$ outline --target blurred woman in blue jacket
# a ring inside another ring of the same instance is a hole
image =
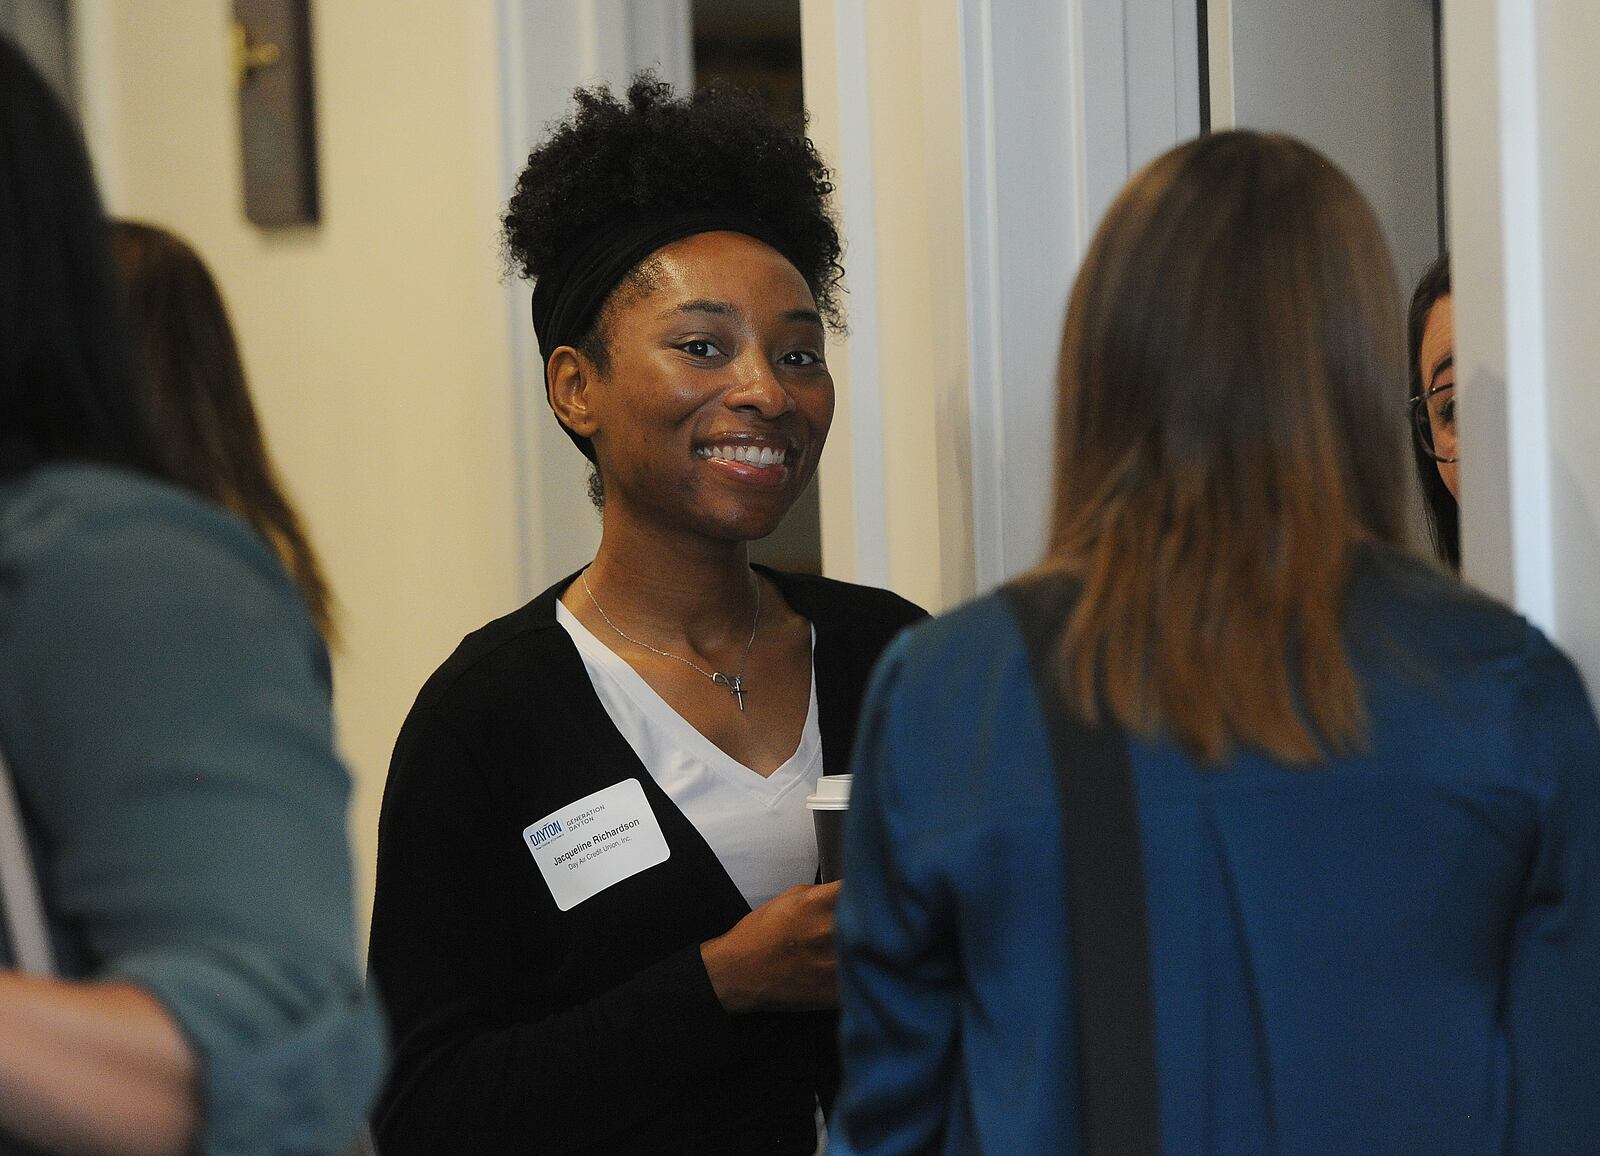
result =
[[[0,37],[0,757],[14,782],[21,830],[0,829],[0,857],[37,875],[46,944],[27,935],[33,920],[0,925],[0,1155],[46,1151],[125,1156],[303,1156],[344,1150],[382,1077],[385,1028],[357,964],[346,810],[351,781],[334,748],[327,653],[299,594],[263,537],[184,487],[152,425],[113,270],[108,231],[83,146],[65,109],[15,47]]]
[[[1600,737],[1578,672],[1536,628],[1405,551],[1402,390],[1406,376],[1399,288],[1376,219],[1350,181],[1312,148],[1284,138],[1232,131],[1204,137],[1158,158],[1118,197],[1087,254],[1069,305],[1062,344],[1054,523],[1046,558],[1026,581],[1057,584],[1071,601],[1062,626],[1049,638],[1066,706],[1085,719],[1109,719],[1127,740],[1141,844],[1161,1151],[1173,1154],[1593,1154],[1600,1146]],[[1062,815],[1050,741],[1019,620],[997,594],[902,636],[881,661],[863,718],[839,916],[845,1076],[834,1149],[855,1153],[1080,1152],[1079,1058]]]

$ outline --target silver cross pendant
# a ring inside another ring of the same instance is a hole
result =
[[[742,686],[742,675],[734,675],[731,679],[726,675],[720,672],[715,672],[710,679],[714,684],[724,686],[736,698],[738,707],[741,712],[745,711],[744,698],[744,692]]]

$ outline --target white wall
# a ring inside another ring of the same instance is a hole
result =
[[[830,338],[829,359],[839,394],[835,422],[820,470],[824,569],[831,576],[884,585],[935,611],[972,593],[969,405],[967,368],[959,4],[952,0],[807,0],[802,5],[805,80],[812,135],[836,174],[845,256],[849,337]]]
[[[1384,227],[1403,283],[1408,290],[1438,252],[1437,184],[1432,0],[1319,0],[1286,4],[1279,0],[1217,0],[1212,6],[1214,43],[1224,28],[1232,35],[1226,50],[1231,63],[1232,109],[1213,109],[1214,124],[1286,131],[1307,140],[1324,152],[1351,176],[1372,203]],[[1218,73],[1225,67],[1218,52]]]
[[[1593,593],[1600,552],[1600,400],[1591,381],[1600,356],[1600,331],[1594,324],[1593,270],[1600,261],[1600,235],[1592,211],[1600,196],[1600,164],[1593,146],[1593,126],[1600,113],[1600,85],[1592,66],[1600,54],[1600,11],[1585,0],[1487,0],[1445,6],[1446,86],[1457,379],[1461,384],[1464,571],[1470,580],[1517,606],[1574,655],[1592,690],[1600,687],[1600,610]]]
[[[369,901],[377,808],[392,743],[420,684],[466,632],[519,603],[507,320],[497,242],[502,138],[494,6],[488,1],[394,5],[383,0],[335,0],[312,5],[323,221],[316,227],[264,232],[243,220],[237,120],[229,64],[229,5],[223,0],[92,0],[78,5],[88,133],[112,211],[168,224],[189,238],[212,265],[232,311],[269,443],[340,597],[345,643],[335,656],[336,708],[343,746],[358,781],[352,820],[364,919]]]
[[[883,455],[877,450],[882,441],[883,414],[875,367],[879,364],[875,233],[874,164],[864,5],[833,0],[802,0],[803,81],[810,136],[834,173],[836,210],[843,242],[850,335],[830,334],[827,355],[836,391],[835,417],[817,476],[820,499],[821,547],[825,572],[836,578],[878,585],[888,581]]]
[[[974,543],[977,588],[985,590],[1037,562],[1043,551],[1053,499],[1057,353],[1067,298],[1081,258],[1113,197],[1144,163],[1199,130],[1198,34],[1193,0],[1008,0],[1004,2],[964,3],[970,332],[972,340]]]
[[[1180,0],[804,0],[805,68],[813,135],[838,172],[852,337],[829,355],[840,387],[840,409],[822,474],[824,564],[830,574],[888,585],[934,609],[944,608],[1037,562],[1044,544],[1053,469],[1056,353],[1066,298],[1082,250],[1112,196],[1139,164],[1199,129],[1199,89],[1195,5]]]
[[[1433,0],[1318,0],[1286,5],[1278,0],[1208,0],[1211,115],[1213,128],[1240,127],[1291,133],[1324,152],[1349,175],[1371,203],[1384,230],[1405,298],[1440,251],[1435,60]],[[1419,492],[1407,486],[1412,538],[1418,549],[1427,550],[1428,532]],[[1404,447],[1406,477],[1414,475],[1410,443]],[[1396,421],[1405,421],[1396,393]]]
[[[1555,578],[1554,607],[1557,636],[1584,668],[1590,688],[1600,691],[1600,599],[1595,596],[1595,576],[1600,573],[1600,392],[1594,380],[1600,360],[1600,335],[1596,326],[1595,270],[1600,267],[1600,232],[1594,212],[1600,201],[1600,150],[1596,149],[1595,128],[1600,111],[1600,79],[1594,64],[1600,57],[1600,9],[1586,0],[1544,0],[1538,5],[1540,129],[1544,255],[1544,293],[1550,486],[1549,515]]]

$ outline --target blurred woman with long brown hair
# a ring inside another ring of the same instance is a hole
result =
[[[1036,571],[1008,588],[900,638],[881,662],[863,719],[838,920],[845,1070],[835,1152],[1293,1152],[1301,1156],[1590,1152],[1600,1129],[1600,903],[1600,733],[1576,669],[1537,629],[1408,552],[1395,385],[1406,371],[1401,296],[1377,220],[1349,179],[1315,150],[1284,137],[1233,131],[1206,136],[1157,158],[1117,198],[1087,253],[1068,307],[1059,365],[1058,454],[1051,544]]]
[[[120,220],[112,223],[112,249],[136,348],[142,357],[152,423],[177,481],[242,518],[273,547],[301,591],[318,629],[331,641],[335,636],[333,597],[307,535],[271,460],[249,390],[238,346],[221,293],[202,259],[189,244],[169,231],[148,223]]]

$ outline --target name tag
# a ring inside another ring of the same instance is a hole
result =
[[[621,881],[668,859],[670,851],[639,780],[629,779],[573,802],[528,826],[522,834],[560,910],[566,911]]]

